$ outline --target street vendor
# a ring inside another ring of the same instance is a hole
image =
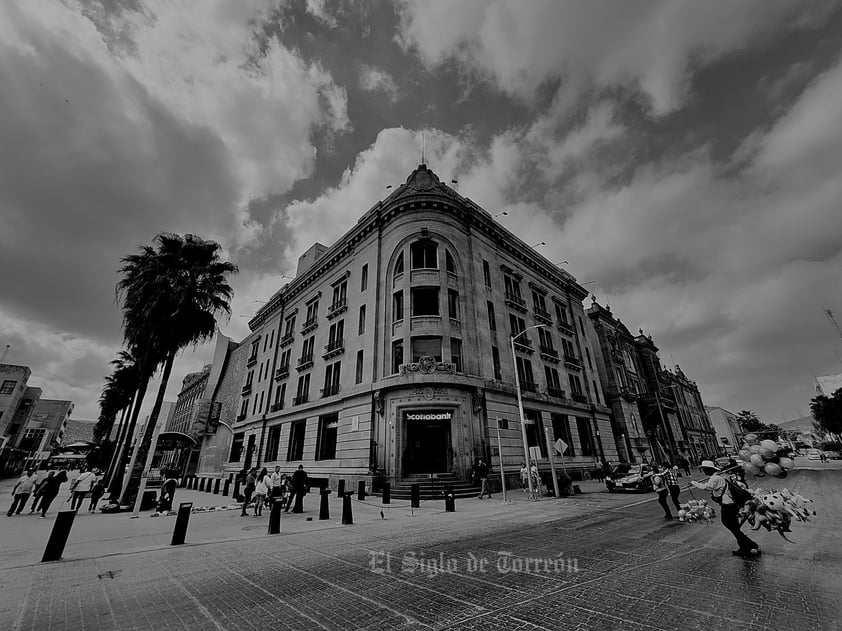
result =
[[[710,478],[705,482],[690,481],[692,485],[699,489],[710,491],[712,500],[721,504],[721,521],[723,525],[735,538],[739,549],[732,551],[733,555],[747,558],[756,557],[761,554],[759,545],[742,532],[739,517],[739,513],[741,506],[740,498],[735,499],[738,489],[733,488],[735,484],[721,475],[721,471],[711,460],[704,460],[701,464],[701,470]]]

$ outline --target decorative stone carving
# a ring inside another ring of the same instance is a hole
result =
[[[455,368],[454,364],[441,362],[436,362],[435,358],[428,356],[421,356],[418,362],[400,365],[400,375],[409,375],[414,373],[429,374],[436,373],[455,374]]]
[[[472,408],[474,413],[477,414],[481,412],[483,407],[484,401],[484,394],[480,389],[475,389],[472,394]]]
[[[374,400],[376,413],[380,416],[384,415],[383,414],[384,406],[384,396],[382,390],[379,390],[374,393]]]

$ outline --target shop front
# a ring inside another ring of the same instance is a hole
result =
[[[452,424],[454,415],[452,410],[430,409],[404,410],[403,415],[403,422],[405,441],[403,453],[403,472],[405,476],[416,474],[443,473],[450,471],[453,454],[452,441]]]

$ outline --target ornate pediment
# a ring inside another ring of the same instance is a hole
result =
[[[425,374],[439,373],[446,374],[455,374],[455,366],[451,363],[437,362],[434,357],[428,356],[423,356],[416,362],[400,365],[400,375],[407,375],[420,373]]]
[[[422,164],[408,176],[406,183],[397,189],[385,202],[390,204],[405,197],[409,197],[421,194],[440,194],[457,200],[458,196],[455,191],[440,181],[439,177],[424,164]]]

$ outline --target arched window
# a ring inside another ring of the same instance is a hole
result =
[[[455,262],[449,250],[446,250],[446,272],[454,275],[457,273],[456,268]]]
[[[428,240],[422,240],[416,242],[411,245],[411,269],[438,269],[437,252],[437,245],[434,241]]]
[[[404,272],[404,256],[402,251],[398,256],[394,268],[394,276],[396,277]]]

